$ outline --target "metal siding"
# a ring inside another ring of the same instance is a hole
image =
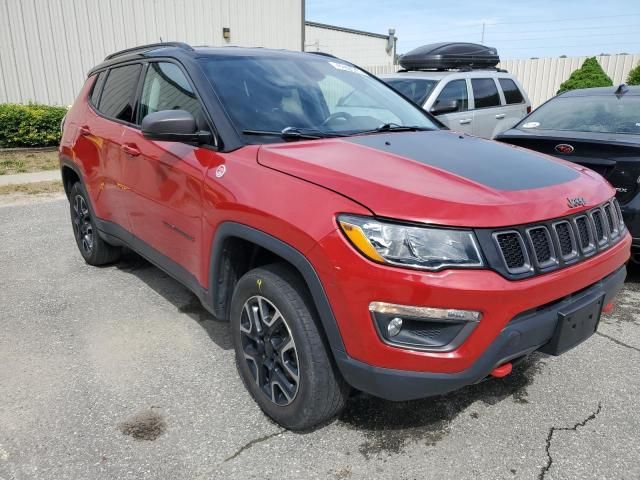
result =
[[[86,72],[114,51],[146,43],[175,40],[197,45],[227,45],[250,46],[299,50],[302,42],[302,0],[1,0],[0,5],[0,102],[39,103],[65,105],[71,104],[86,78]],[[222,27],[231,28],[231,38],[228,43],[222,36]]]
[[[374,69],[384,65],[393,66],[394,60],[393,51],[386,53],[387,39],[337,30],[307,25],[305,31],[305,51],[319,51],[329,53],[366,68],[370,66]]]
[[[558,90],[561,83],[568,79],[572,72],[580,67],[588,56],[578,57],[514,60],[506,60],[500,63],[500,67],[505,69],[516,76],[529,96],[533,107],[538,106],[554,96]],[[630,70],[640,63],[640,54],[633,55],[622,55],[600,56],[596,57],[603,69],[612,80],[615,85],[625,82]]]

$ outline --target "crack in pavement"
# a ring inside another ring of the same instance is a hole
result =
[[[602,333],[598,331],[594,332],[600,336],[609,340],[619,345],[636,351],[640,353],[640,348],[632,346],[627,344],[608,335]]]
[[[578,427],[583,427],[590,421],[595,419],[597,415],[601,412],[602,406],[601,402],[599,402],[596,411],[592,413],[582,421],[577,423],[572,427],[551,427],[547,436],[545,449],[547,457],[547,463],[541,470],[538,476],[538,480],[543,480],[553,464],[553,459],[550,452],[551,444],[553,436],[556,431],[577,431]]]
[[[280,431],[251,440],[240,448],[233,454],[225,459],[222,463],[225,463],[237,457],[246,450],[257,444],[268,440],[272,438],[280,435],[286,431],[286,429],[279,430]]]

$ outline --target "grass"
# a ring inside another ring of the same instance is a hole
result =
[[[33,195],[44,194],[61,193],[64,191],[63,186],[61,181],[43,181],[45,182],[40,182],[25,184],[16,184],[0,186],[0,195],[15,194],[20,194]]]
[[[35,151],[13,152],[0,152],[0,175],[4,175],[29,172],[33,172],[45,170],[53,170],[59,168],[58,157],[58,153],[55,149],[51,151]]]

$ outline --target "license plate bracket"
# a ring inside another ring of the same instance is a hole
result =
[[[549,342],[539,349],[540,351],[547,354],[557,356],[575,347],[590,337],[597,329],[600,319],[604,301],[604,294],[597,298],[587,303],[575,307],[569,306],[567,312],[559,311],[555,331]]]

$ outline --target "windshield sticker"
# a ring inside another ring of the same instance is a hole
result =
[[[538,122],[528,122],[524,124],[521,126],[524,128],[535,128],[539,127],[540,123]]]
[[[347,65],[331,61],[327,62],[337,70],[341,70],[362,75],[366,75],[364,72],[352,66]]]

